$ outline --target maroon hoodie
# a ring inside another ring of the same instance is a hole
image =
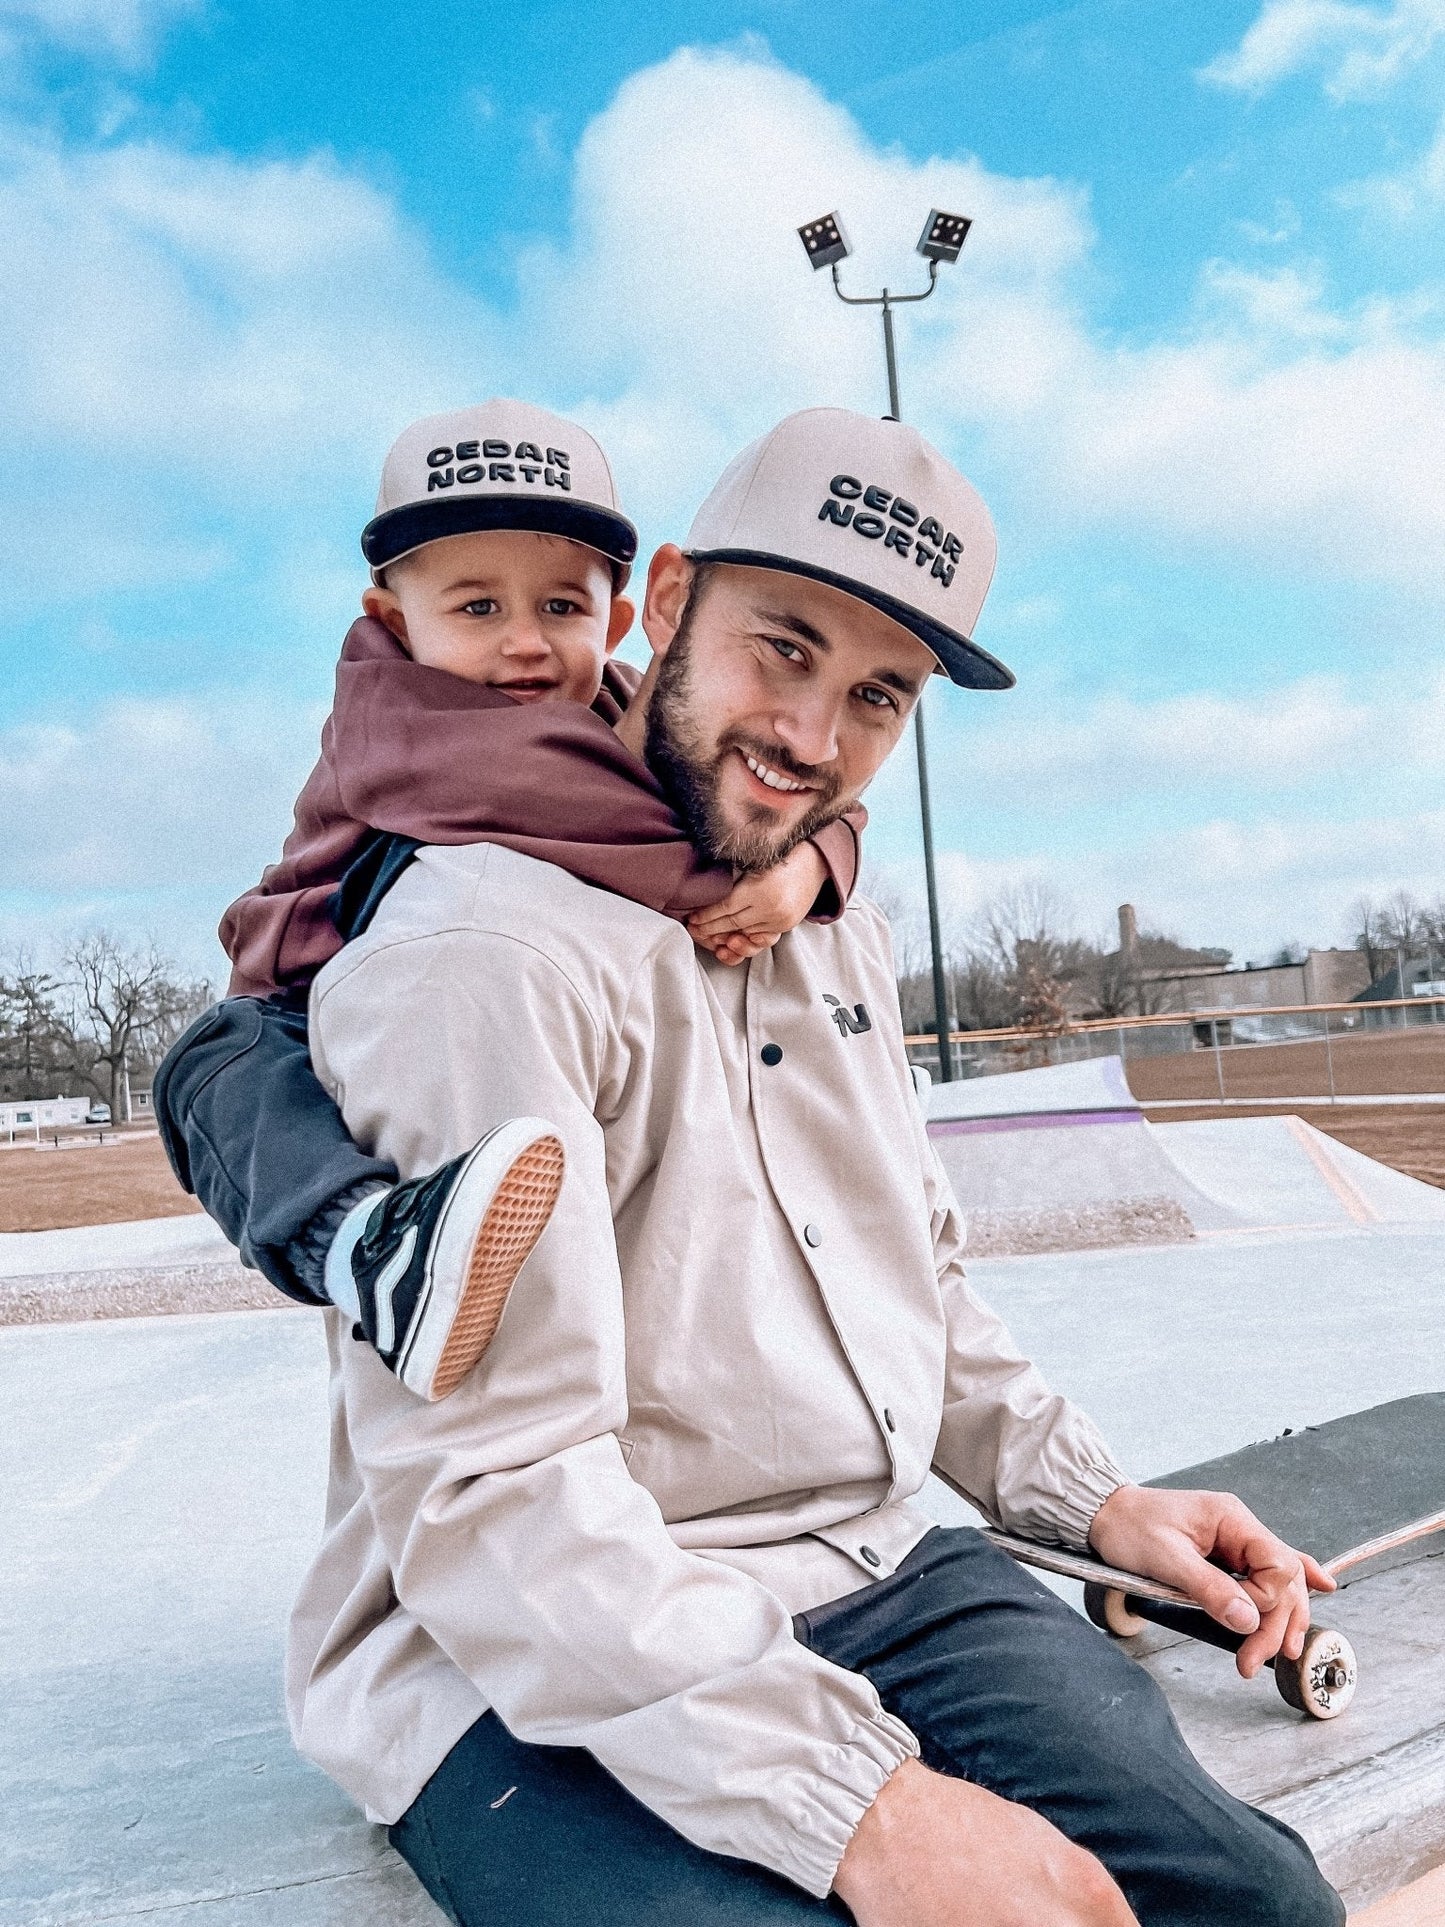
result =
[[[656,778],[621,742],[612,728],[635,693],[640,673],[625,665],[609,664],[592,708],[568,702],[521,704],[496,689],[414,663],[383,623],[364,616],[347,633],[337,671],[334,708],[323,729],[320,759],[300,794],[281,860],[225,912],[218,935],[234,966],[228,994],[262,996],[306,986],[343,945],[331,914],[335,889],[370,832],[381,830],[436,845],[491,841],[557,865],[586,881],[680,919],[728,894],[736,877],[731,868],[704,865]],[[814,839],[832,880],[823,915],[839,915],[851,894],[858,867],[857,835],[867,821],[861,806]]]

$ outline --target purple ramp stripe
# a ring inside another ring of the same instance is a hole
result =
[[[1145,1122],[1139,1109],[1117,1109],[1071,1112],[1052,1112],[1009,1114],[968,1119],[946,1119],[929,1121],[927,1129],[930,1136],[940,1136],[997,1131],[1024,1130],[1095,1125],[1139,1124]]]

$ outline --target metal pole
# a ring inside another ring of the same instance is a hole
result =
[[[890,418],[901,422],[891,298],[889,292],[885,287],[882,297],[882,314],[889,395]]]
[[[1225,1097],[1225,1089],[1222,1068],[1222,1061],[1218,1033],[1218,1019],[1211,1019],[1211,1028],[1216,1071],[1220,1100],[1223,1104]]]
[[[1332,1104],[1337,1102],[1336,1089],[1333,1068],[1330,1023],[1330,1013],[1327,1009],[1324,1014],[1326,1058],[1330,1100]]]
[[[952,1081],[954,1076],[946,976],[943,959],[936,878],[922,696],[914,710],[916,746],[935,1005],[935,1026],[938,1043],[940,1078],[943,1082]]]
[[[922,833],[928,903],[940,1079],[945,1082],[954,1080],[953,1060],[948,1013],[947,987],[939,919],[922,703],[921,699],[914,709]],[[832,283],[837,297],[849,305],[881,305],[889,400],[889,418],[901,422],[896,349],[892,312],[894,305],[928,299],[937,284],[938,260],[930,258],[928,288],[918,293],[894,297],[886,287],[880,296],[850,297],[842,290],[837,261],[832,264]]]

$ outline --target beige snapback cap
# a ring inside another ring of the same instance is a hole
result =
[[[993,574],[998,546],[988,511],[974,487],[912,427],[835,408],[818,408],[791,415],[733,460],[696,516],[684,547],[691,558],[761,566],[809,576],[858,597],[904,626],[930,649],[953,682],[978,689],[1007,689],[1016,683],[1012,672],[971,640]]]
[[[637,531],[620,510],[610,466],[597,440],[576,424],[532,405],[510,399],[496,399],[413,422],[398,438],[385,458],[375,514],[360,537],[363,553],[377,581],[387,565],[431,541],[477,530],[519,529],[558,534],[596,550],[612,563],[617,588],[624,586],[637,550]]]

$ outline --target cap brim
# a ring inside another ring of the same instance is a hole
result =
[[[984,690],[1006,690],[1016,686],[1015,674],[972,640],[937,625],[912,608],[851,579],[825,569],[774,554],[741,549],[688,550],[689,559],[695,562],[719,562],[766,568],[814,579],[868,604],[913,634],[938,660],[945,674],[958,686]]]
[[[637,553],[638,539],[635,527],[624,516],[595,506],[556,497],[535,498],[483,493],[406,504],[375,517],[361,533],[362,554],[375,571],[428,543],[454,535],[502,529],[554,534],[594,549],[616,566],[620,588]]]

